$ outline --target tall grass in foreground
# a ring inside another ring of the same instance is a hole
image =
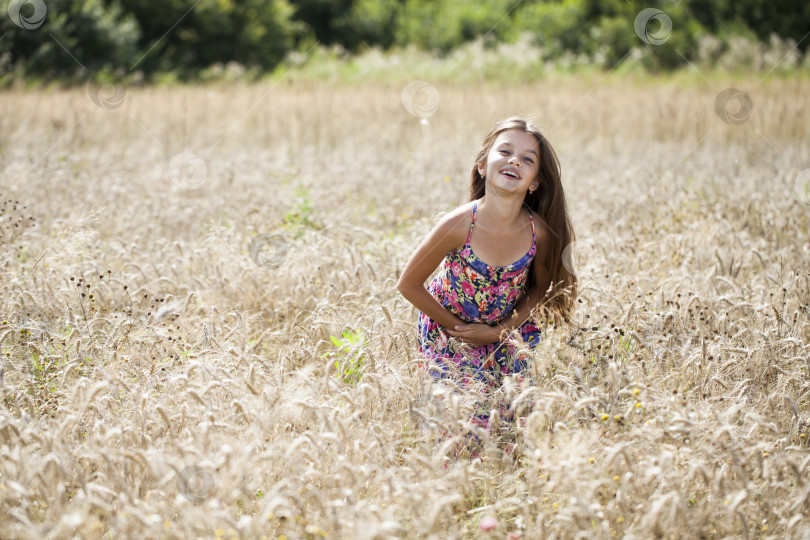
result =
[[[723,122],[713,108],[721,87],[630,86],[611,77],[595,87],[572,80],[524,85],[439,86],[439,109],[423,123],[402,108],[400,83],[331,87],[315,84],[129,90],[119,109],[99,109],[84,91],[5,93],[0,102],[0,353],[2,357],[0,424],[0,520],[4,536],[16,538],[217,538],[442,538],[480,535],[479,518],[497,516],[493,538],[727,538],[802,538],[810,534],[810,408],[810,249],[807,194],[798,178],[809,167],[807,85],[804,81],[747,82],[754,112],[741,126]],[[513,113],[532,114],[559,152],[577,235],[582,292],[569,327],[549,328],[534,355],[529,385],[505,384],[502,391],[525,420],[510,432],[506,423],[484,435],[481,460],[453,460],[453,450],[468,428],[469,396],[433,384],[415,367],[415,315],[393,287],[404,261],[437,217],[464,199],[472,156],[491,123]],[[503,453],[505,441],[517,441],[517,452]]]

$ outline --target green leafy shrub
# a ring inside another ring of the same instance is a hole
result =
[[[350,329],[344,329],[342,333],[341,337],[330,336],[330,340],[335,349],[324,354],[322,357],[330,360],[334,359],[334,366],[336,370],[336,376],[344,382],[348,384],[354,384],[360,381],[363,374],[365,367],[367,340],[365,336],[359,331],[355,331]]]

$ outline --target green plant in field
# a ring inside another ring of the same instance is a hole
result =
[[[33,409],[28,413],[39,415],[53,415],[58,407],[58,393],[60,389],[58,383],[58,376],[64,363],[59,359],[49,359],[37,353],[33,353],[29,355],[30,367],[30,378],[27,382],[27,394],[33,398]]]
[[[330,336],[330,340],[335,349],[324,354],[321,358],[330,359],[334,359],[334,365],[337,372],[336,376],[349,384],[353,384],[359,381],[362,376],[365,367],[364,363],[366,358],[365,351],[367,344],[367,339],[361,332],[348,329],[344,329],[341,336],[342,337]]]
[[[622,331],[619,338],[619,352],[624,359],[628,358],[632,356],[632,345],[633,345],[631,337]]]
[[[309,189],[303,186],[296,187],[296,198],[292,208],[283,215],[283,219],[285,226],[299,229],[298,235],[300,235],[303,229],[312,228],[317,229],[321,226],[309,218],[313,211],[311,195]]]

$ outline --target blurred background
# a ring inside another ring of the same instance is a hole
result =
[[[70,83],[117,78],[131,85],[141,82],[199,81],[225,79],[254,80],[282,72],[292,64],[319,75],[347,79],[385,76],[385,70],[366,70],[363,66],[381,54],[420,57],[425,61],[452,57],[455,51],[474,42],[488,53],[512,58],[518,68],[512,76],[531,79],[547,71],[583,68],[611,69],[629,55],[639,58],[633,68],[657,73],[693,65],[702,70],[747,71],[769,70],[778,60],[779,71],[809,70],[807,34],[810,30],[810,3],[787,0],[686,0],[649,2],[638,0],[242,0],[13,0],[3,4],[9,16],[0,17],[0,85],[7,86],[23,80]],[[484,64],[452,74],[458,79],[491,75]],[[668,41],[668,47],[649,47],[656,39]],[[644,21],[639,28],[639,13],[651,9]],[[650,39],[639,39],[639,29]],[[636,32],[627,22],[635,20]]]

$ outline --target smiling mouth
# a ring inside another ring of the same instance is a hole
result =
[[[516,180],[520,180],[520,176],[514,171],[510,170],[503,170],[505,171],[501,171],[501,174]]]

